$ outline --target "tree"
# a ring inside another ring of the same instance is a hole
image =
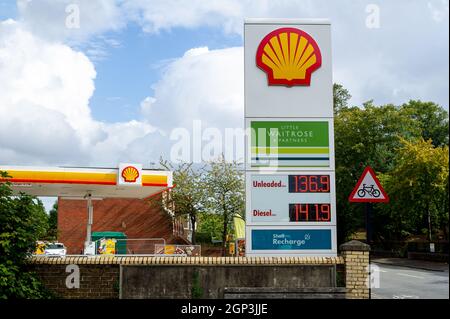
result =
[[[440,106],[432,102],[410,101],[400,106],[391,105],[375,106],[372,101],[365,102],[362,108],[356,107],[348,107],[347,102],[350,95],[340,84],[334,84],[335,134],[335,147],[337,218],[339,243],[346,240],[349,235],[364,225],[362,205],[350,204],[347,199],[358,178],[366,166],[370,165],[382,176],[387,184],[398,164],[398,151],[404,147],[405,140],[411,142],[421,138],[426,140],[431,139],[432,145],[439,146],[448,145],[448,113]],[[416,231],[408,226],[409,216],[402,219],[390,220],[390,224],[380,218],[374,228],[375,233],[385,238],[394,236],[401,237]],[[374,205],[374,216],[383,216],[387,213],[383,205]],[[405,199],[401,214],[410,210],[414,203]],[[441,198],[441,206],[448,207],[448,199]],[[421,190],[427,193],[429,190]]]
[[[53,205],[52,209],[49,211],[48,220],[48,229],[46,237],[50,240],[56,240],[57,238],[57,223],[58,205],[58,201],[56,201]]]
[[[22,193],[14,197],[9,183],[3,181],[9,177],[5,172],[0,172],[0,188],[0,299],[17,298],[45,298],[50,296],[48,292],[34,274],[27,269],[27,260],[36,248],[36,241],[42,236],[46,234],[48,225],[47,217],[42,202],[31,196]]]
[[[241,169],[241,165],[235,161],[228,163],[222,155],[216,160],[210,162],[205,177],[205,183],[208,194],[205,204],[209,211],[215,214],[222,216],[223,225],[222,230],[223,249],[222,253],[225,257],[227,235],[234,216],[238,215],[245,219],[245,198],[244,175]]]
[[[364,108],[353,107],[340,109],[334,117],[335,136],[336,197],[337,207],[338,238],[339,242],[345,241],[349,235],[364,225],[364,216],[361,205],[349,204],[348,197],[364,168],[369,165],[379,172],[387,172],[393,169],[396,153],[395,149],[400,147],[399,135],[409,139],[420,136],[420,131],[414,126],[414,122],[410,118],[403,116],[394,105],[389,105],[378,107],[369,102],[364,103]]]
[[[187,216],[189,219],[193,230],[191,242],[195,244],[195,236],[198,214],[204,211],[204,197],[206,195],[202,178],[201,171],[194,169],[192,163],[182,163],[176,166],[171,164],[166,161],[161,160],[161,165],[167,169],[173,171],[173,182],[175,186],[170,192],[170,196],[160,199],[160,205],[168,206],[173,205],[175,216]]]
[[[202,233],[205,237],[204,240],[207,240],[208,243],[211,243],[212,238],[222,238],[223,217],[220,215],[207,212],[201,212],[198,217],[197,229],[198,233]]]
[[[449,145],[449,134],[448,136],[449,129],[448,112],[438,105],[432,102],[424,102],[417,100],[412,100],[402,105],[400,111],[402,115],[409,118],[414,121],[415,124],[420,131],[421,136],[425,140],[431,139],[434,146],[440,146]]]
[[[448,229],[448,187],[449,169],[448,165],[449,159],[448,146],[438,147],[433,146],[431,139],[425,141],[422,137],[414,141],[401,140],[403,146],[398,149],[398,155],[395,168],[382,178],[391,197],[391,203],[384,210],[391,226],[389,231],[401,237],[410,233],[427,233],[430,242],[436,229]]]
[[[333,85],[333,102],[334,110],[335,114],[339,113],[341,110],[348,107],[348,101],[350,100],[351,96],[347,89],[345,89],[342,85],[335,83]]]

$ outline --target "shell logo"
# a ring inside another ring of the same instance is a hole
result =
[[[130,183],[135,183],[138,177],[139,177],[139,173],[138,169],[133,166],[126,166],[122,171],[121,175],[125,182]]]
[[[273,31],[264,37],[258,47],[256,55],[256,60],[257,66],[267,73],[269,85],[280,85],[291,86],[299,85],[310,86],[311,74],[321,66],[322,59],[320,50],[316,42],[310,35],[303,31],[295,28],[281,28]]]

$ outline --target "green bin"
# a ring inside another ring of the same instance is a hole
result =
[[[92,232],[91,236],[91,240],[97,244],[95,244],[96,250],[96,254],[98,254],[99,242],[99,240],[103,238],[108,239],[114,239],[118,240],[116,243],[116,253],[119,254],[125,254],[127,253],[126,242],[127,237],[123,232],[103,231],[101,232]]]

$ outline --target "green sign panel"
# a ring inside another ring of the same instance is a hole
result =
[[[251,121],[251,153],[252,157],[251,162],[251,167],[329,167],[330,163],[329,136],[329,125],[328,121]]]

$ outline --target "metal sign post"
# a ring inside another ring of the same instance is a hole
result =
[[[355,187],[352,191],[349,197],[349,202],[361,202],[365,203],[365,213],[366,235],[366,242],[369,246],[372,244],[373,230],[372,218],[373,214],[373,202],[389,202],[389,197],[381,185],[373,169],[368,165],[364,170]],[[372,270],[370,263],[370,253],[369,255],[369,276],[368,280],[369,290],[369,299],[371,299],[371,292]]]
[[[373,229],[372,221],[373,209],[373,204],[371,203],[367,203],[365,204],[366,226],[366,243],[369,245],[371,245],[372,241]]]

